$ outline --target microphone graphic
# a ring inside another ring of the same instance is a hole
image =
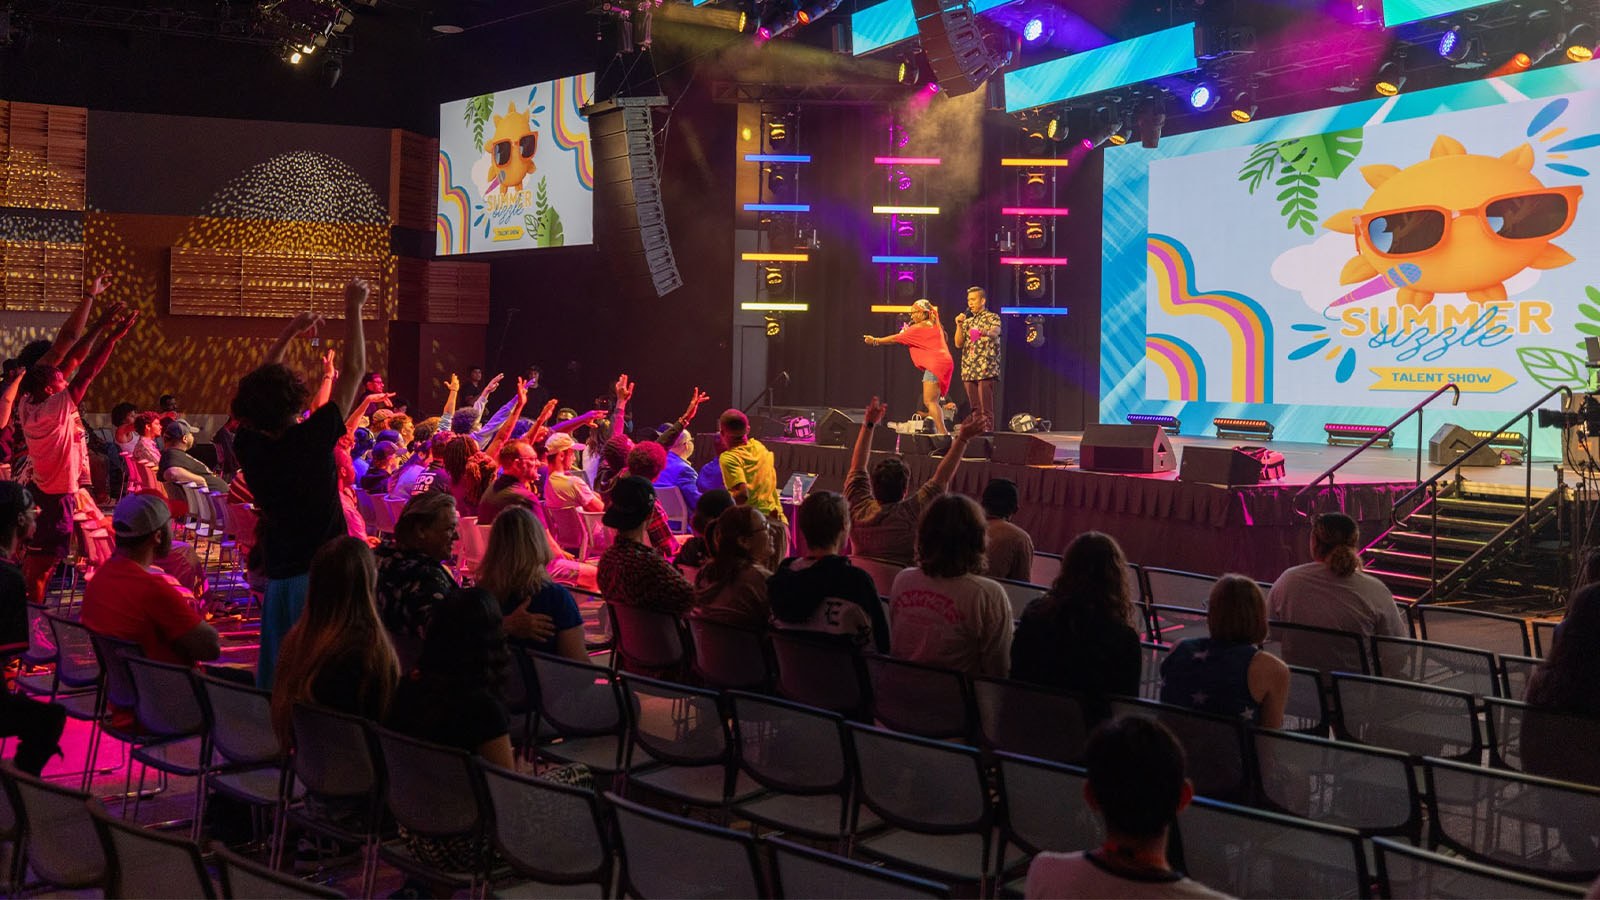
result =
[[[1362,300],[1384,292],[1393,288],[1406,287],[1417,282],[1422,274],[1420,267],[1411,263],[1402,263],[1366,282],[1332,302],[1328,308],[1333,308]]]

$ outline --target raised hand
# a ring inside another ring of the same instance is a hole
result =
[[[324,377],[331,380],[337,378],[338,373],[335,364],[335,351],[330,347],[322,357]]]
[[[871,335],[863,335],[864,343],[870,346],[875,346],[879,344],[879,339]]]
[[[373,393],[369,394],[364,398],[363,402],[369,406],[389,400],[396,396],[396,392],[388,392],[386,393]]]
[[[985,415],[975,415],[970,417],[958,427],[957,437],[963,440],[968,440],[981,435],[989,429],[989,417]]]
[[[554,414],[557,408],[558,402],[557,398],[550,398],[542,408],[536,421],[541,422],[548,421],[550,417]]]
[[[878,397],[874,396],[865,411],[864,416],[864,422],[868,425],[875,426],[883,420],[887,412],[887,405],[881,402]]]
[[[631,400],[635,387],[634,383],[629,380],[626,374],[621,374],[614,386],[614,394],[619,402],[625,403]]]
[[[98,330],[109,326],[126,312],[127,305],[119,300],[108,305],[94,324],[93,329]]]
[[[111,272],[103,272],[92,281],[86,289],[86,294],[91,297],[98,297],[108,289],[113,276]]]
[[[355,278],[346,284],[344,297],[347,316],[352,318],[360,315],[363,307],[370,295],[371,286],[365,279]]]
[[[519,408],[525,404],[527,399],[527,382],[522,378],[518,376],[516,384],[517,405]]]
[[[691,400],[682,418],[686,422],[691,422],[697,413],[699,405],[710,399],[709,395],[702,392],[697,386],[693,389]]]
[[[445,380],[444,385],[448,391],[454,393],[459,391],[460,385],[459,376],[455,373],[453,373]]]
[[[504,377],[504,373],[496,373],[484,387],[483,394],[490,395],[497,389]]]
[[[126,335],[138,318],[140,314],[138,310],[129,310],[123,314],[121,318],[111,326],[113,327],[112,335],[113,339],[120,339]]]
[[[314,336],[318,328],[326,322],[323,317],[310,311],[300,313],[290,322],[289,329],[294,337]]]

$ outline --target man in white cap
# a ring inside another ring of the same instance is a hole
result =
[[[163,479],[172,486],[189,484],[201,489],[225,493],[229,486],[207,465],[194,457],[188,452],[194,445],[194,434],[199,431],[184,419],[176,419],[166,423],[162,429],[163,447],[159,466]],[[180,489],[169,487],[169,495],[175,499],[184,499]]]
[[[552,508],[576,508],[593,512],[603,511],[604,507],[602,500],[583,479],[580,475],[573,473],[572,464],[575,453],[575,442],[569,433],[556,433],[549,438],[546,443],[549,474],[544,495],[545,503]]]
[[[112,517],[117,551],[98,569],[86,587],[80,620],[92,632],[135,642],[147,658],[182,665],[214,660],[221,654],[218,632],[195,612],[192,594],[153,563],[170,552],[173,540],[171,512],[163,500],[150,494],[129,494],[117,504]]]

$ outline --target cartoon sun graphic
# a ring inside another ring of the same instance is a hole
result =
[[[1469,154],[1458,140],[1442,135],[1436,139],[1429,158],[1404,169],[1391,165],[1366,166],[1360,172],[1374,191],[1361,209],[1344,210],[1329,217],[1323,225],[1332,231],[1354,235],[1358,254],[1342,268],[1341,284],[1351,284],[1373,278],[1403,261],[1415,265],[1421,273],[1409,286],[1399,287],[1398,303],[1422,308],[1438,293],[1464,292],[1474,303],[1506,300],[1505,281],[1526,268],[1552,269],[1574,262],[1574,257],[1550,241],[1571,226],[1581,187],[1547,187],[1531,173],[1535,159],[1532,147],[1525,143],[1499,157]]]
[[[490,190],[497,186],[502,196],[513,188],[520,189],[525,178],[537,170],[533,159],[537,146],[538,134],[531,125],[531,108],[518,111],[513,102],[508,102],[506,115],[493,117],[495,128],[493,135],[485,143],[484,148],[491,158],[490,172],[491,176]]]

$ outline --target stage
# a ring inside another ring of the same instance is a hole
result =
[[[1289,566],[1308,561],[1309,521],[1298,514],[1291,501],[1295,494],[1351,451],[1346,447],[1280,442],[1268,445],[1286,457],[1286,477],[1257,486],[1229,488],[1177,480],[1177,471],[1152,474],[1120,474],[1085,471],[1077,467],[1081,433],[1037,434],[1055,446],[1055,466],[1003,465],[980,459],[964,459],[953,478],[952,489],[977,498],[992,477],[1006,477],[1018,482],[1023,504],[1014,521],[1034,536],[1037,550],[1059,553],[1076,534],[1092,528],[1115,536],[1133,562],[1212,574],[1235,571],[1268,582]],[[1306,511],[1341,510],[1359,520],[1364,543],[1387,528],[1394,501],[1416,485],[1416,450],[1371,448],[1301,504]],[[773,452],[781,488],[794,472],[816,473],[818,488],[841,490],[849,465],[851,449],[767,438],[763,441]],[[1476,485],[1498,485],[1521,494],[1525,472],[1521,466],[1463,469],[1463,477]],[[912,472],[913,487],[930,477],[940,459],[910,454],[904,458]],[[1230,447],[1240,442],[1174,435],[1170,437],[1179,458],[1189,446]],[[1554,461],[1534,463],[1535,492],[1555,486]],[[1422,478],[1436,472],[1423,455]]]

